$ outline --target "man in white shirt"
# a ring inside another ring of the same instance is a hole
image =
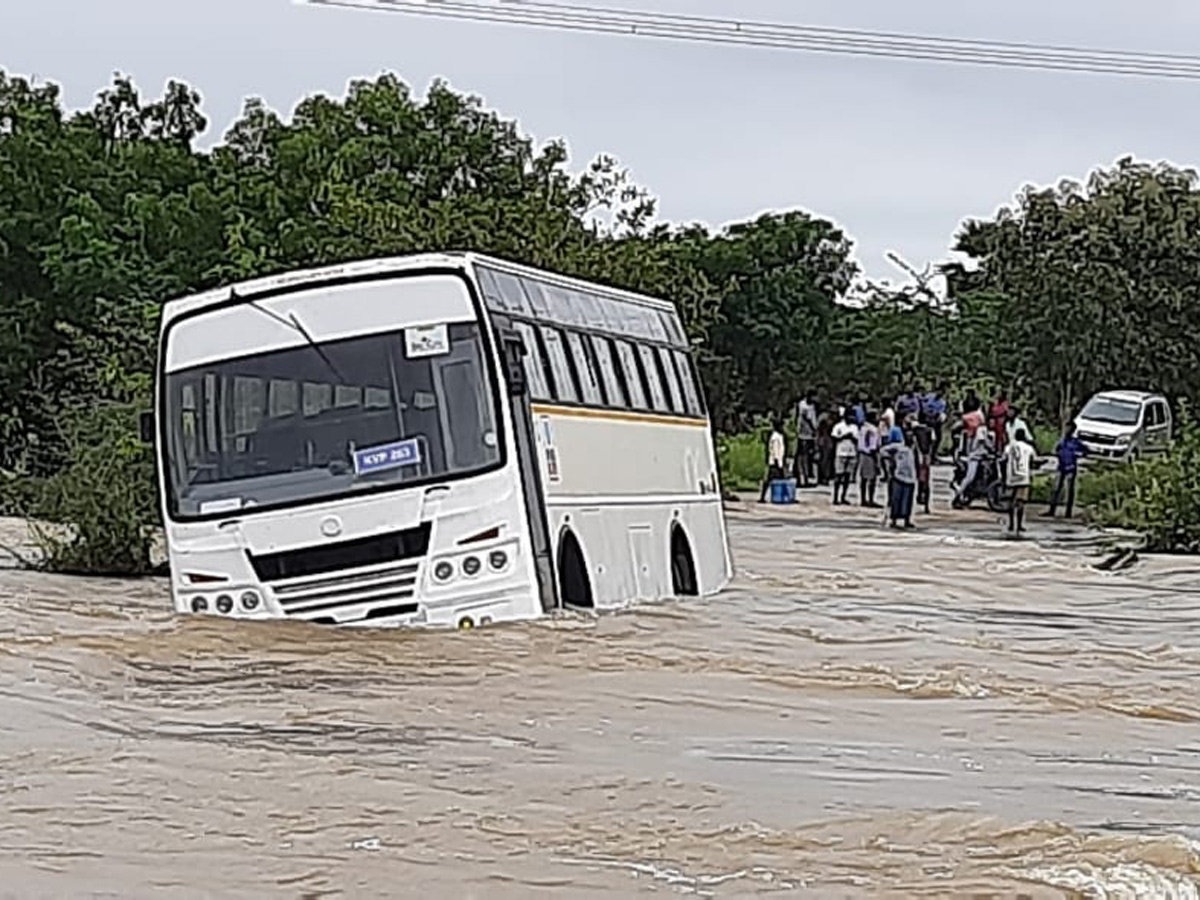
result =
[[[1024,431],[1026,435],[1031,436],[1032,432],[1016,407],[1010,407],[1007,413],[1006,430],[1006,434],[1007,442],[1010,443],[1014,441],[1018,431]],[[1032,438],[1028,437],[1028,442],[1032,445]]]
[[[1012,440],[1005,450],[1005,482],[1012,495],[1012,503],[1009,514],[1009,533],[1024,533],[1025,508],[1029,499],[1032,480],[1032,465],[1036,452],[1031,444],[1027,429],[1022,427],[1014,431]]]
[[[779,480],[785,477],[784,468],[786,449],[786,443],[783,431],[783,421],[777,418],[773,423],[773,429],[768,440],[768,466],[760,497],[760,503],[766,502],[768,490],[772,481]]]
[[[848,490],[855,476],[858,453],[858,445],[860,434],[854,410],[846,410],[843,415],[843,419],[834,426],[831,434],[835,448],[835,478],[833,490],[833,505],[849,505]]]

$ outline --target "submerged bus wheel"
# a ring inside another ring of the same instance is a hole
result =
[[[560,602],[564,607],[589,608],[595,607],[587,568],[581,548],[575,535],[568,531],[563,536],[560,542],[557,561],[560,586]]]
[[[673,592],[675,596],[695,596],[699,593],[694,562],[689,542],[681,527],[676,526],[672,529],[671,548],[671,568]]]

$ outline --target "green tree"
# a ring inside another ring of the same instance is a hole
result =
[[[694,264],[716,291],[720,301],[707,350],[706,389],[721,426],[732,428],[754,413],[786,410],[801,391],[824,374],[828,330],[835,313],[837,300],[846,293],[856,273],[849,239],[831,223],[798,210],[734,225],[712,238],[690,230],[681,236]]]
[[[1163,164],[1149,165],[1126,158],[1111,169],[1094,171],[1084,184],[1065,180],[1052,189],[1024,189],[1014,207],[1003,209],[993,221],[967,221],[956,245],[971,261],[947,267],[970,357],[995,382],[1020,388],[1047,415],[1066,419],[1091,392],[1108,387],[1133,387],[1164,391],[1173,396],[1195,395],[1200,351],[1189,337],[1200,323],[1200,297],[1193,274],[1200,259],[1200,200],[1195,173]]]

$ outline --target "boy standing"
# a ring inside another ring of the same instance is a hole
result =
[[[906,529],[914,528],[912,521],[913,504],[917,479],[917,466],[913,445],[914,439],[911,432],[906,432],[900,442],[892,442],[883,447],[883,451],[890,459],[890,513],[891,527],[897,528],[902,519]]]
[[[1076,436],[1076,425],[1071,421],[1064,428],[1063,438],[1058,442],[1055,450],[1057,458],[1057,475],[1048,515],[1054,517],[1064,489],[1066,487],[1066,518],[1072,518],[1075,499],[1076,482],[1079,460],[1087,454],[1086,446]]]
[[[1005,481],[1012,494],[1012,504],[1009,514],[1009,533],[1019,533],[1025,532],[1024,524],[1025,510],[1029,498],[1032,475],[1032,462],[1035,455],[1028,433],[1023,427],[1014,432],[1013,440],[1005,450]]]
[[[763,483],[759,503],[765,503],[771,482],[785,477],[784,466],[786,451],[786,443],[783,431],[783,421],[777,418],[773,422],[773,429],[768,440],[767,474]]]

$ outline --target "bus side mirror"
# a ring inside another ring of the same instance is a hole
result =
[[[524,358],[527,352],[523,341],[520,335],[515,333],[508,333],[503,336],[504,359],[509,390],[511,396],[522,396],[527,392],[528,386],[524,362]]]
[[[139,424],[140,438],[143,443],[149,444],[154,442],[155,433],[154,424],[154,416],[152,412],[142,412],[139,416]]]

